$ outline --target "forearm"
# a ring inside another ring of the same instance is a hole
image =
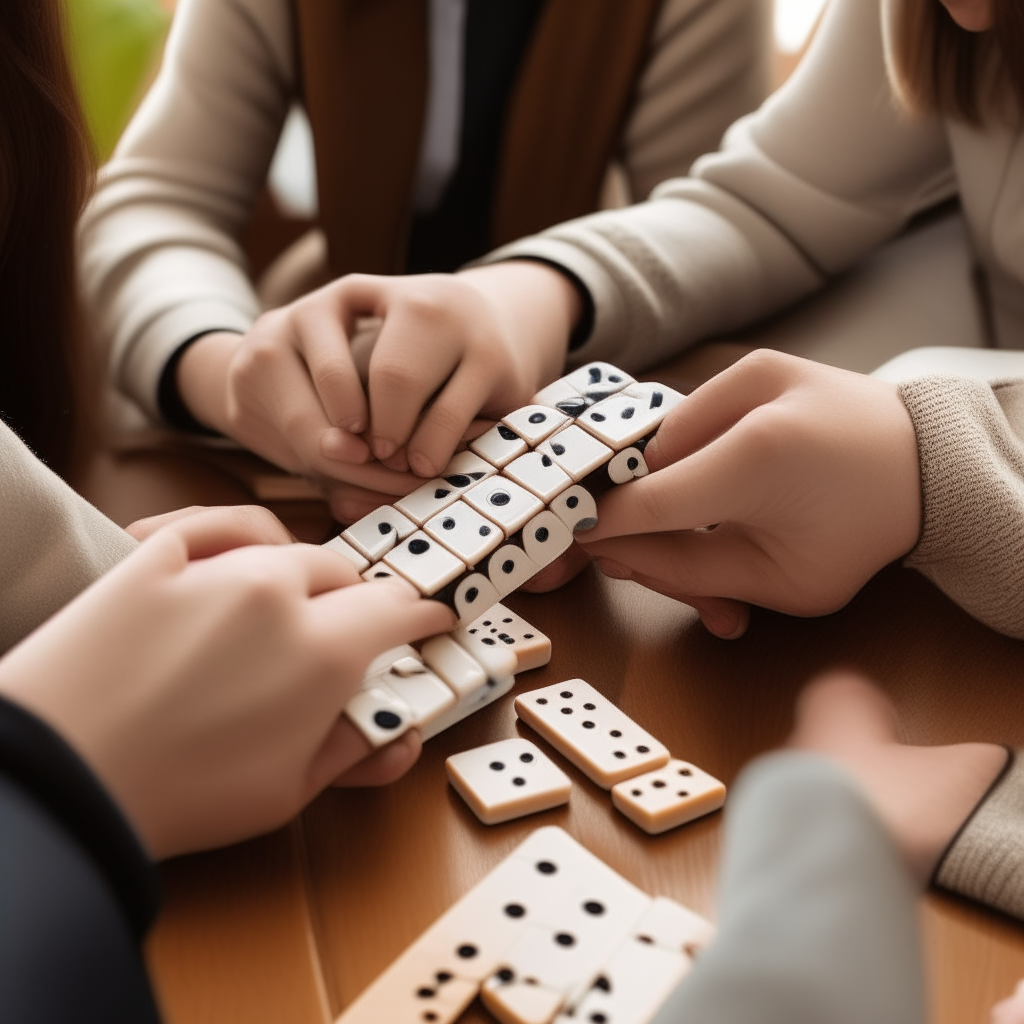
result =
[[[82,498],[40,462],[4,423],[0,423],[0,654],[19,641],[138,546],[130,536]]]
[[[900,383],[899,392],[912,418],[917,438],[923,499],[923,526],[920,539],[903,564],[918,570],[971,615],[992,628],[1019,639],[1024,638],[1024,392],[1024,379],[993,384],[951,375],[933,375]]]
[[[155,1022],[159,1019],[138,945],[156,910],[156,874],[120,814],[90,772],[58,736],[20,708],[0,698],[0,908],[0,999],[5,1023],[18,1024],[63,1020]]]
[[[865,1021],[911,1023],[925,1018],[914,887],[892,841],[849,776],[826,760],[804,754],[784,753],[757,762],[733,789],[727,816],[719,933],[657,1018],[656,1024],[777,1022],[781,1024],[861,1024]]]

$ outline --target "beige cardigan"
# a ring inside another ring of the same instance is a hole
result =
[[[76,493],[38,460],[6,425],[0,422],[0,617],[0,656],[137,547],[135,540]]]
[[[179,5],[161,73],[100,178],[98,191],[83,219],[81,233],[82,284],[100,336],[110,350],[111,373],[116,385],[153,419],[159,419],[156,397],[159,376],[170,354],[186,339],[212,327],[246,331],[261,310],[246,269],[240,242],[288,110],[298,91],[289,0],[183,0]],[[620,157],[633,196],[644,196],[662,179],[684,173],[697,156],[717,145],[727,124],[762,100],[766,85],[766,0],[666,0],[654,29],[651,51],[640,80],[638,99],[623,131]]]

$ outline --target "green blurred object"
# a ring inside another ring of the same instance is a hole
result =
[[[71,57],[83,107],[98,159],[102,162],[108,159],[141,98],[162,47],[171,17],[158,0],[66,0]]]

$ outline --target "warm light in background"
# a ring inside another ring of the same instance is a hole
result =
[[[782,53],[798,53],[806,42],[827,0],[775,0],[774,9],[774,33],[776,45]]]

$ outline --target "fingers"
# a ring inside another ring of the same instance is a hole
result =
[[[378,750],[353,766],[333,780],[333,785],[345,787],[383,786],[399,780],[416,762],[423,747],[418,731],[410,730],[397,740]]]
[[[237,548],[253,545],[286,545],[294,543],[294,538],[279,520],[262,506],[227,506],[203,509],[197,507],[154,519],[167,519],[167,524],[160,527],[172,530],[184,542],[190,560],[204,559]]]
[[[334,284],[313,295],[295,312],[295,327],[297,335],[297,346],[304,359],[321,405],[329,421],[336,427],[354,436],[367,428],[368,413],[363,388],[353,359],[344,325],[354,321],[363,311],[358,308],[350,309],[348,305],[349,293]]]
[[[621,537],[585,545],[587,551],[610,576],[622,578],[624,573],[609,562],[626,568],[627,578],[643,577],[651,584],[656,581],[671,595],[688,595],[687,600],[712,597],[772,606],[777,596],[778,586],[774,564],[755,543],[738,531],[723,526],[708,534],[681,533],[668,536],[643,536]]]
[[[645,459],[653,473],[699,450],[725,432],[756,407],[775,399],[785,387],[799,361],[794,358],[766,350],[760,350],[745,357],[701,386],[669,413],[645,450]]]
[[[365,583],[321,595],[309,604],[315,627],[351,645],[353,636],[358,638],[360,649],[366,651],[366,663],[379,652],[422,638],[453,630],[456,626],[456,618],[449,608],[437,601],[423,600],[412,587],[406,584],[382,580],[378,582]]]
[[[411,730],[386,746],[374,751],[367,740],[345,716],[340,715],[314,757],[307,772],[305,800],[310,799],[330,784],[342,787],[380,786],[396,781],[414,765],[422,749],[419,732]]]
[[[448,382],[427,409],[408,444],[409,465],[421,476],[429,477],[439,474],[449,460],[479,411],[487,401],[493,388],[492,375],[485,364],[476,360],[464,360]]]
[[[544,593],[557,589],[572,580],[590,564],[590,555],[576,543],[573,543],[561,556],[543,569],[518,589],[522,591],[534,593]]]
[[[126,526],[125,531],[135,539],[141,542],[145,540],[159,529],[174,522],[194,515],[205,510],[206,506],[195,505],[140,519]]]
[[[330,481],[323,482],[324,490],[334,518],[340,523],[351,524],[384,505],[392,504],[396,496],[342,482]]]

